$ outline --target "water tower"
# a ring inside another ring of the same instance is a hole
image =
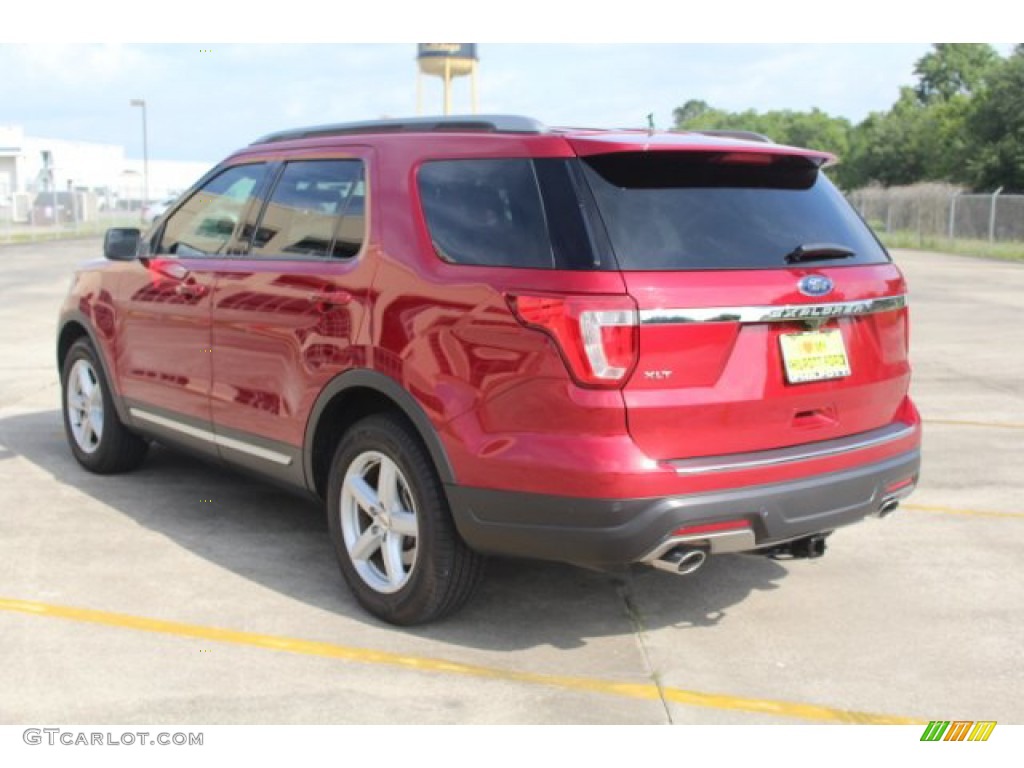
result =
[[[418,47],[417,61],[418,65],[417,84],[417,113],[422,115],[422,75],[426,74],[441,77],[444,85],[444,115],[451,114],[451,82],[454,77],[471,75],[471,91],[472,113],[477,113],[477,85],[476,80],[478,57],[475,43],[420,43]]]

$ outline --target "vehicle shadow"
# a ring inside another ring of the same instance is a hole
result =
[[[154,444],[142,468],[126,475],[96,476],[76,464],[66,446],[60,412],[53,410],[0,418],[0,436],[7,452],[22,457],[49,474],[54,482],[88,495],[143,527],[158,532],[196,556],[288,597],[369,625],[386,626],[361,611],[341,579],[321,505],[246,476]],[[508,651],[544,645],[567,649],[583,645],[588,638],[627,634],[640,625],[649,630],[667,626],[686,628],[710,627],[728,619],[728,609],[758,590],[771,590],[788,573],[783,565],[765,557],[735,555],[713,558],[699,571],[685,578],[638,566],[611,574],[557,563],[492,558],[481,589],[460,613],[442,622],[405,631],[419,637],[485,650]]]

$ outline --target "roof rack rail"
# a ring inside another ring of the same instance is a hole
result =
[[[705,135],[740,139],[765,143],[775,143],[771,138],[763,134],[751,131],[727,129],[691,129],[686,132],[696,133]]]
[[[332,124],[306,127],[271,133],[255,141],[252,145],[326,136],[373,133],[435,132],[449,132],[460,131],[527,134],[540,134],[549,131],[545,125],[532,118],[515,115],[469,115],[465,116],[444,116],[390,119]]]

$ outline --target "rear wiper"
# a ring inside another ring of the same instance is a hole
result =
[[[855,251],[840,245],[825,243],[802,244],[785,256],[786,262],[791,263],[820,260],[839,259],[854,257]]]

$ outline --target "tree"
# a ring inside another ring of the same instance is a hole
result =
[[[775,142],[821,149],[839,154],[845,153],[850,122],[845,119],[833,117],[815,108],[809,112],[799,112],[787,110],[760,113],[750,110],[739,113],[732,113],[709,107],[705,102],[692,100],[675,110],[676,128],[693,130],[714,129],[746,130],[765,134]]]
[[[921,144],[928,134],[925,112],[912,89],[903,87],[900,98],[888,112],[874,112],[854,129],[851,139],[850,174],[853,178],[848,179],[852,186],[862,186],[869,183],[879,183],[886,186],[910,184],[927,177],[927,152]]]
[[[957,95],[969,96],[983,89],[988,77],[999,66],[1000,58],[995,50],[989,44],[974,44],[940,43],[933,46],[933,50],[917,61],[914,72],[919,78],[916,93],[921,102],[927,104],[937,100],[948,100]]]
[[[809,112],[782,110],[760,113],[750,110],[739,113],[732,113],[710,107],[705,101],[691,100],[674,111],[677,128],[694,130],[709,129],[746,130],[764,134],[778,143],[824,150],[832,153],[842,158],[848,151],[848,135],[852,127],[848,120],[831,116],[815,107]],[[843,167],[839,166],[834,175],[845,186]]]
[[[706,102],[701,100],[690,99],[681,107],[677,107],[673,113],[675,120],[677,126],[683,126],[695,122],[712,110]]]
[[[848,179],[852,186],[862,186],[873,181],[887,186],[909,184],[924,181],[948,181],[956,183],[969,183],[970,172],[965,161],[971,150],[971,142],[967,124],[973,101],[971,97],[959,94],[925,104],[920,101],[915,89],[904,87],[898,100],[888,112],[873,113],[855,128],[851,134]]]
[[[967,123],[973,146],[967,163],[973,185],[979,189],[991,190],[1002,186],[1008,191],[1024,191],[1024,46],[1018,45],[1011,56],[991,74],[988,86],[983,94],[978,97]]]
[[[901,185],[925,181],[947,181],[989,190],[1003,185],[1006,189],[1024,190],[1024,44],[1018,44],[1009,58],[1004,59],[988,44],[937,44],[915,64],[916,85],[902,87],[899,97],[888,111],[873,113],[854,128],[848,121],[814,109],[807,113],[785,110],[760,113],[750,110],[735,113],[717,109],[700,100],[690,100],[674,112],[678,129],[741,129],[762,133],[781,143],[823,149],[838,155],[843,163],[830,173],[844,189],[870,184]]]

